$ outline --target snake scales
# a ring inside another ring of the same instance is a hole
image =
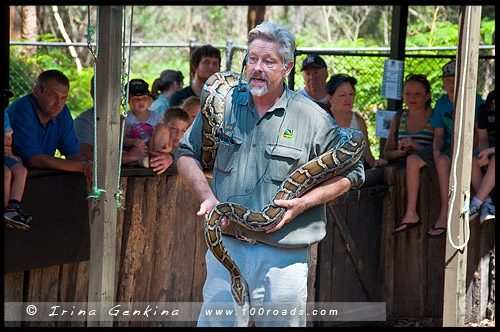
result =
[[[220,203],[211,210],[206,220],[205,227],[205,237],[207,245],[216,258],[228,269],[231,279],[231,289],[233,297],[239,305],[244,304],[245,288],[240,271],[238,267],[227,252],[222,241],[220,223],[223,215],[248,229],[256,231],[264,231],[272,228],[280,222],[286,210],[273,204],[274,200],[289,200],[300,196],[317,184],[335,176],[343,172],[357,162],[361,156],[365,145],[365,141],[362,132],[343,128],[339,128],[340,138],[337,143],[332,149],[310,161],[293,172],[284,180],[269,204],[263,207],[261,211],[252,211],[240,205],[229,202]],[[212,171],[219,141],[217,134],[222,124],[224,115],[224,101],[230,91],[241,83],[242,77],[232,72],[227,71],[213,74],[205,83],[201,96],[203,133],[202,166],[208,172]]]

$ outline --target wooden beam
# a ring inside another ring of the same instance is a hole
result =
[[[405,52],[407,28],[408,12],[408,6],[393,6],[391,29],[391,36],[390,59],[405,61]],[[402,100],[388,99],[388,110],[396,111],[402,107]],[[384,148],[387,142],[387,138],[380,138],[380,158],[385,158]]]
[[[408,10],[408,6],[393,6],[392,21],[391,39],[390,54],[390,59],[404,61],[405,59],[405,54],[406,36],[407,30]],[[402,100],[388,99],[388,109],[394,111],[400,109],[402,106]]]
[[[96,81],[97,88],[95,90],[97,121],[97,177],[97,187],[105,190],[94,204],[92,212],[90,262],[88,302],[107,304],[114,302],[114,291],[117,205],[114,196],[117,190],[118,180],[120,129],[121,69],[122,31],[122,6],[100,6],[98,22],[99,26],[98,60],[97,58]],[[100,315],[95,317],[89,316],[88,326],[113,326],[113,319],[102,310]]]
[[[460,9],[456,72],[455,77],[454,120],[450,180],[450,197],[448,203],[448,210],[451,215],[451,220],[448,226],[445,259],[444,297],[443,310],[443,327],[462,327],[465,323],[466,273],[467,265],[467,247],[465,243],[467,234],[464,227],[468,219],[467,212],[461,213],[462,207],[470,205],[469,200],[474,128],[478,60],[479,32],[481,21],[481,6],[462,6]],[[463,249],[456,249],[462,245]]]
[[[264,21],[265,13],[266,9],[265,6],[258,6],[250,5],[252,6],[248,6],[247,19],[247,26],[248,32]]]

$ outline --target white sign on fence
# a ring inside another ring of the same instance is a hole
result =
[[[401,100],[402,90],[402,85],[404,69],[404,61],[388,59],[384,61],[384,67],[382,87],[381,92],[381,96],[385,98],[390,99]]]
[[[390,127],[391,122],[393,117],[396,113],[395,111],[381,110],[377,110],[376,115],[376,136],[379,137],[383,138],[387,138],[389,133]]]

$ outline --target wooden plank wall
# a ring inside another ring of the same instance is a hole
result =
[[[359,190],[353,190],[328,204],[327,212],[329,220],[326,238],[313,248],[313,264],[309,281],[309,301],[324,302],[386,301],[388,317],[442,317],[443,280],[445,239],[429,239],[425,235],[437,216],[439,208],[439,196],[436,173],[429,170],[423,170],[419,199],[419,212],[424,225],[396,236],[390,235],[404,213],[405,203],[405,168],[386,167],[367,172],[367,183]],[[126,209],[118,211],[115,290],[115,302],[201,302],[203,284],[206,276],[204,257],[207,249],[203,237],[203,219],[195,216],[200,206],[176,174],[154,176],[149,173],[144,176],[123,176],[121,183]],[[4,301],[9,302],[87,302],[89,261],[82,261],[4,275]],[[490,284],[491,259],[494,255],[494,221],[481,225],[471,221],[471,238],[468,251],[467,302],[468,321],[478,321],[485,316],[485,307],[492,304],[489,294]],[[195,326],[196,322],[156,322],[118,321],[114,326]],[[78,326],[85,327],[85,322],[26,322],[5,322],[4,326]],[[316,326],[336,325],[331,322],[311,322]],[[363,326],[363,322],[354,322],[353,326]]]
[[[387,316],[418,318],[427,317],[442,318],[444,287],[444,261],[446,238],[427,238],[426,233],[432,227],[439,214],[440,203],[437,173],[429,169],[421,169],[421,181],[417,209],[423,225],[409,231],[395,235],[390,235],[404,215],[406,204],[406,177],[405,168],[384,167],[384,180],[389,186],[389,194],[384,198],[383,209],[380,263],[381,271],[381,299],[387,302]],[[470,221],[470,237],[467,261],[468,269],[466,282],[467,286],[466,322],[478,322],[485,318],[488,304],[490,263],[494,254],[495,242],[494,221],[486,222],[482,225],[476,219]]]
[[[327,204],[327,214],[328,220],[326,237],[318,244],[318,261],[316,271],[316,302],[366,302],[379,301],[378,289],[379,285],[379,265],[381,222],[382,216],[382,201],[387,189],[383,181],[383,169],[378,169],[367,170],[365,184],[358,190],[352,190]],[[316,321],[313,325],[318,326],[367,326],[365,322],[355,322],[351,323],[341,322]]]

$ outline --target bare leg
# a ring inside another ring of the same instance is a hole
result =
[[[21,201],[24,191],[26,180],[27,174],[27,170],[24,166],[20,164],[16,164],[11,169],[13,178],[10,195],[10,199]]]
[[[477,159],[475,156],[472,161],[471,168],[471,183],[476,193],[479,189],[481,183],[483,179],[483,174],[480,167],[477,163]]]
[[[484,178],[481,174],[482,179],[479,186],[476,190],[476,197],[483,201],[488,198],[490,193],[495,185],[495,155],[490,160]],[[480,169],[479,172],[482,173]]]
[[[10,196],[10,190],[12,177],[11,175],[11,171],[4,163],[4,207],[7,207]]]
[[[421,219],[417,213],[417,203],[420,181],[420,169],[425,166],[425,162],[417,155],[410,155],[407,159],[406,172],[407,194],[407,203],[405,215],[403,217],[399,226],[395,230],[396,232],[404,229],[409,226],[405,224],[416,223]]]
[[[441,202],[440,215],[435,223],[434,228],[447,228],[448,199],[449,191],[449,179],[450,173],[451,161],[450,157],[444,154],[441,154],[436,161],[436,167],[438,175],[439,186]],[[430,235],[437,235],[443,232],[441,229],[434,230],[432,229],[427,233]]]
[[[172,142],[170,136],[170,132],[167,126],[161,123],[156,126],[156,127],[152,137],[149,142],[149,150],[155,152],[170,153],[172,150]]]

